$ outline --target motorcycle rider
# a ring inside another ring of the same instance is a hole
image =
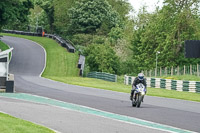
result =
[[[135,78],[133,82],[132,87],[130,98],[130,100],[133,100],[133,96],[135,96],[134,93],[136,89],[136,85],[140,83],[141,83],[145,86],[146,90],[147,88],[146,78],[144,78],[144,74],[143,73],[139,73],[137,77]]]

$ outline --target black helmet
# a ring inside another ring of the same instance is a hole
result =
[[[144,74],[143,73],[139,73],[138,76],[139,80],[144,80]]]

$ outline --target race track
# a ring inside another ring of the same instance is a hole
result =
[[[45,64],[45,53],[42,47],[31,41],[19,38],[3,36],[2,41],[14,48],[12,58],[10,65],[10,73],[15,74],[15,88],[17,93],[26,93],[46,97],[57,100],[84,106],[115,114],[137,118],[148,121],[196,132],[200,132],[200,103],[181,100],[146,96],[144,102],[142,103],[141,108],[133,108],[129,99],[129,94],[109,91],[98,89],[65,84],[40,77],[40,75],[44,68]],[[93,132],[97,133],[103,132],[107,133],[116,132],[122,133],[137,132],[165,132],[163,131],[136,125],[124,122],[79,112],[42,104],[30,102],[26,102],[19,100],[14,100],[3,97],[0,97],[0,103],[1,101],[0,111],[6,112],[14,116],[38,123],[61,132]]]

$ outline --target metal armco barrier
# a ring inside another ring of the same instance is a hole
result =
[[[69,52],[74,53],[75,53],[75,49],[68,40],[65,40],[60,37],[56,35],[49,34],[45,34],[44,37],[46,37],[51,38],[55,40],[60,44],[61,44],[61,46],[65,47]],[[42,37],[42,33],[28,32],[13,30],[7,30],[5,29],[1,32],[8,33],[16,34],[25,35],[34,36],[38,36]]]
[[[190,81],[174,80],[168,79],[152,78],[146,78],[147,80],[147,87],[157,88],[161,88],[171,90],[182,91],[191,92],[200,93],[200,82],[194,81]],[[133,77],[125,75],[124,78],[124,83],[127,85],[131,85],[133,82],[135,78],[136,77]]]
[[[117,75],[107,73],[101,72],[89,72],[87,76],[87,77],[91,78],[95,78],[104,80],[112,82],[117,82]]]

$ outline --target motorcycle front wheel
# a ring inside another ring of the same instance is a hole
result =
[[[141,104],[141,102],[143,98],[143,96],[138,94],[136,98],[136,107],[138,107],[139,108]]]

